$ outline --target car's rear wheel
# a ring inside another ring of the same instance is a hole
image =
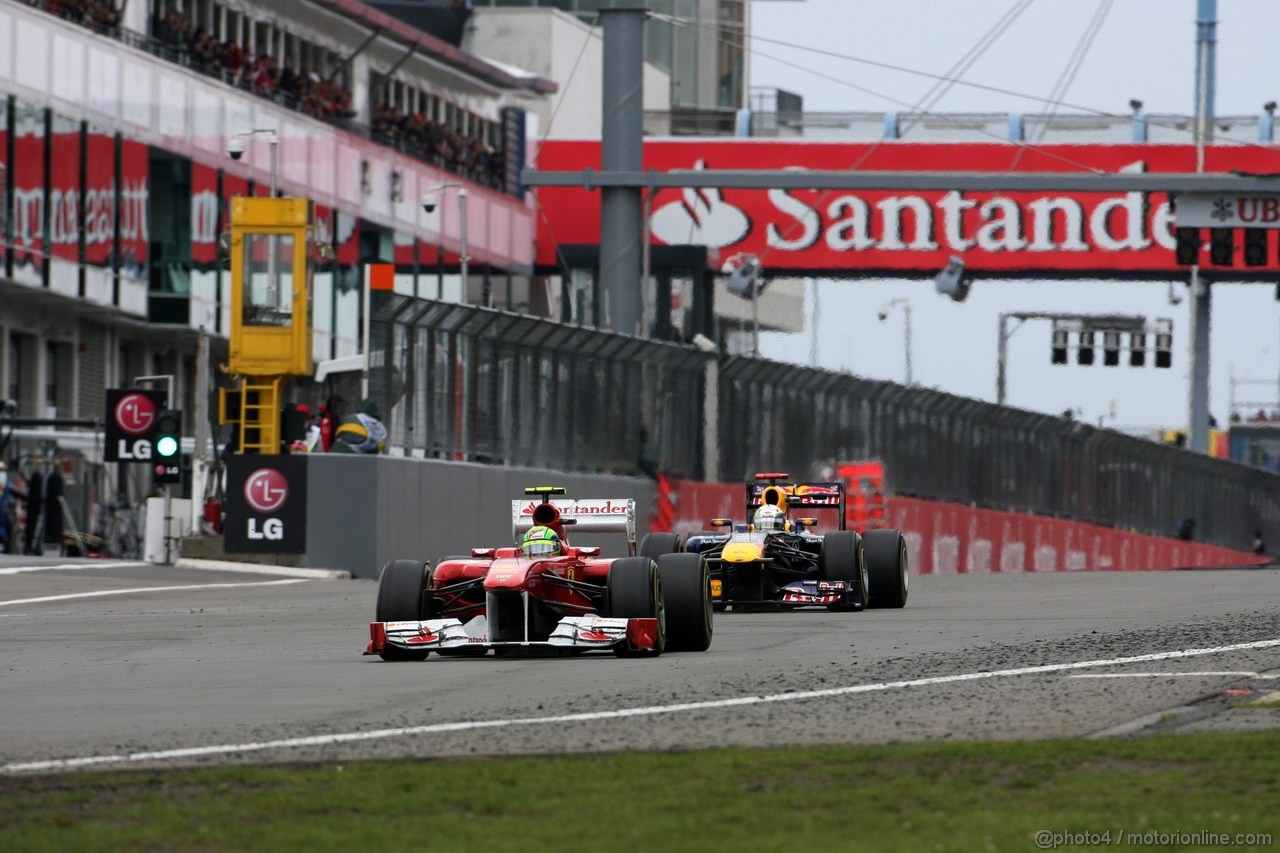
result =
[[[902,608],[906,605],[909,589],[909,568],[905,540],[900,531],[891,529],[867,531],[864,538],[868,570],[871,580],[871,593],[868,605],[873,608]]]
[[[855,586],[855,590],[846,603],[828,605],[828,609],[837,611],[866,609],[868,598],[868,574],[863,541],[857,533],[849,531],[837,531],[825,535],[819,563],[819,578],[828,581],[842,581]]]
[[[421,561],[399,560],[387,563],[380,574],[375,611],[375,622],[421,621],[432,618],[432,601],[430,589],[431,573],[429,565]],[[429,654],[428,650],[410,651],[387,645],[380,654],[381,659],[388,661],[424,660]]]
[[[699,554],[664,554],[657,561],[665,604],[669,649],[673,651],[705,651],[711,644],[713,632],[712,605],[710,593],[709,572],[706,562]]]
[[[650,558],[637,557],[617,559],[612,562],[606,580],[606,616],[612,618],[644,618],[658,620],[655,649],[642,652],[631,652],[624,643],[615,647],[614,652],[619,656],[656,656],[661,654],[666,645],[666,631],[665,608],[660,574],[656,563]]]
[[[680,536],[674,533],[652,532],[645,535],[639,544],[638,556],[643,557],[657,561],[659,557],[665,554],[682,552],[683,548]]]

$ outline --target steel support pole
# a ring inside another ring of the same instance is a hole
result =
[[[914,385],[914,378],[912,352],[913,348],[912,333],[912,307],[910,302],[904,302],[903,306],[905,317],[904,337],[905,355],[906,385],[910,387]]]
[[[1193,452],[1207,453],[1209,449],[1209,398],[1211,297],[1209,281],[1196,265],[1192,268],[1190,278],[1192,324],[1191,367],[1188,427],[1189,447]],[[1216,0],[1197,0],[1197,17],[1195,98],[1197,159],[1197,172],[1204,172],[1204,146],[1211,142],[1214,110],[1216,35]]]
[[[812,299],[811,320],[811,330],[809,357],[809,366],[817,368],[818,364],[818,331],[819,309],[818,283],[817,279],[807,279]]]
[[[1007,397],[1007,373],[1008,323],[1011,315],[1007,313],[1001,313],[999,317],[998,336],[998,352],[996,401],[997,405],[1004,405]]]
[[[718,359],[714,354],[707,359],[704,369],[703,422],[703,467],[702,476],[704,481],[715,482],[719,480],[719,457],[720,451],[718,434],[719,420],[719,364]]]
[[[758,310],[759,282],[757,280],[752,282],[752,295],[751,299],[752,315],[752,356],[758,358],[760,354],[759,349],[759,314]]]
[[[458,187],[458,194],[460,222],[460,273],[462,281],[462,300],[466,302],[469,291],[469,272],[468,227],[468,191],[466,187]]]
[[[1196,75],[1195,100],[1199,141],[1203,144],[1210,144],[1214,138],[1213,123],[1215,111],[1216,67],[1216,20],[1217,0],[1197,0]]]
[[[209,357],[210,350],[209,335],[202,333],[196,339],[195,376],[194,449],[192,467],[192,489],[191,530],[198,533],[202,532],[203,504],[211,466],[208,452],[211,436],[209,409],[209,399],[211,384]]]
[[[1189,449],[1195,452],[1207,453],[1209,449],[1209,394],[1210,346],[1209,339],[1211,316],[1211,292],[1209,282],[1197,267],[1192,269],[1191,278],[1192,339],[1191,350],[1191,385],[1189,399]]]
[[[645,13],[644,8],[609,8],[600,11],[603,26],[602,149],[602,167],[604,171],[640,171],[643,167],[643,44]],[[606,187],[601,190],[600,281],[606,303],[605,325],[620,333],[638,335],[641,315],[641,274],[642,192],[641,187]]]

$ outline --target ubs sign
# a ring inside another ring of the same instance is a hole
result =
[[[158,391],[135,389],[107,389],[104,459],[108,462],[130,462],[147,461],[151,459],[152,441],[158,412],[165,407],[165,393]]]
[[[228,457],[227,462],[226,520],[224,527],[224,546],[228,553],[304,553],[306,540],[306,505],[307,473],[305,456],[269,456],[247,455]]]

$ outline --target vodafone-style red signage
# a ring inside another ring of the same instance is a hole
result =
[[[804,274],[937,273],[952,255],[961,255],[968,270],[1000,275],[1153,275],[1186,271],[1175,262],[1174,211],[1163,193],[984,192],[805,190],[725,190],[665,189],[654,195],[650,224],[653,244],[708,246],[713,263],[743,251],[759,255],[766,272]],[[828,143],[800,140],[653,140],[645,143],[645,168],[661,171],[697,169],[1018,172],[1196,172],[1195,146],[1155,144],[1019,146],[999,143]],[[600,193],[576,188],[540,188],[537,193],[546,218],[539,217],[538,264],[546,269],[557,266],[557,246],[599,244]],[[1280,151],[1256,146],[1219,146],[1207,148],[1205,172],[1280,172]],[[575,171],[601,167],[598,141],[547,141],[541,148],[539,171]],[[1276,237],[1271,235],[1266,265],[1253,271],[1278,270]]]

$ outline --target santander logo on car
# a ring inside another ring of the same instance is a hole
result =
[[[628,510],[628,505],[625,501],[617,502],[611,499],[583,499],[575,501],[554,501],[553,503],[561,512],[575,516],[586,515],[613,515],[626,514]],[[531,516],[539,505],[535,502],[528,502],[521,511],[523,516]]]

